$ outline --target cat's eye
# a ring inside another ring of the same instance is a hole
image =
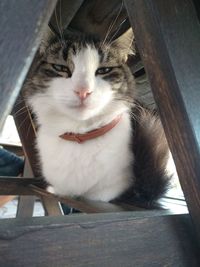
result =
[[[111,67],[102,67],[97,69],[95,74],[98,75],[103,75],[108,73],[112,71],[113,68]]]
[[[52,64],[53,69],[59,72],[66,72],[68,75],[68,77],[71,77],[71,72],[67,66],[56,64]]]

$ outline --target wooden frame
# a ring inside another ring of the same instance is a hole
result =
[[[200,236],[200,149],[200,137],[199,133],[200,117],[200,92],[199,88],[200,80],[200,56],[199,52],[200,36],[200,26],[195,7],[192,0],[173,0],[169,1],[161,0],[124,0],[131,23],[134,29],[139,50],[151,83],[156,102],[159,109],[166,134],[177,168],[192,220],[189,215],[170,216],[167,212],[159,211],[155,212],[151,211],[130,213],[126,212],[100,215],[59,216],[55,218],[17,219],[0,222],[0,266],[28,266],[30,258],[32,264],[47,266],[58,264],[62,267],[65,263],[79,267],[81,262],[87,266],[100,266],[104,265],[115,266],[145,266],[148,261],[148,266],[200,266],[198,251]],[[3,93],[0,98],[1,123],[8,113],[18,93],[20,87],[30,65],[22,64],[18,56],[15,61],[20,63],[15,74],[10,77],[8,69],[3,77]],[[33,194],[48,198],[56,198],[41,188],[41,180],[31,179],[21,179],[12,177],[10,180],[1,178],[0,183],[1,194],[13,194],[18,189],[22,195]],[[88,213],[97,212],[97,205],[93,203],[78,201],[68,198],[56,199]],[[48,19],[53,7],[53,1],[42,0],[42,6],[36,8],[38,14],[45,14],[41,27]],[[34,35],[32,30],[37,28],[35,23],[40,17],[36,15],[33,25],[30,29],[25,45],[29,48],[38,46],[39,34]],[[114,208],[121,209],[109,203],[99,207],[98,212],[109,211]],[[24,49],[20,56],[25,59],[30,55],[30,63],[34,54],[29,50]],[[0,54],[8,68],[12,65],[13,61],[5,61],[4,50],[0,50]],[[4,22],[8,12],[6,7],[4,11],[6,15],[0,17],[0,21]],[[23,8],[31,7],[33,1],[28,1]],[[22,23],[28,20],[26,16],[22,18]],[[14,85],[21,77],[18,86]],[[5,40],[10,43],[9,35]],[[24,259],[24,250],[28,256]],[[70,17],[71,25],[75,23]],[[26,69],[22,78],[21,72]],[[46,6],[50,7],[42,13]],[[33,46],[30,45],[34,38]],[[24,1],[20,0],[19,5]],[[82,3],[81,8],[85,7]]]

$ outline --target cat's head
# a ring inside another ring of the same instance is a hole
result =
[[[41,55],[34,71],[26,86],[26,95],[29,103],[39,117],[40,112],[47,113],[60,113],[76,120],[85,120],[99,114],[109,105],[114,107],[121,103],[124,107],[128,107],[132,99],[134,88],[133,78],[126,64],[127,57],[130,52],[131,41],[129,33],[108,44],[98,41],[91,37],[72,35],[68,36],[62,41],[53,38],[47,46],[41,45]]]

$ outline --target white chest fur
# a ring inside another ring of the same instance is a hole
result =
[[[43,173],[46,179],[53,187],[56,194],[70,196],[82,196],[89,199],[95,200],[108,201],[114,198],[130,186],[133,176],[132,170],[133,156],[130,148],[131,132],[131,127],[128,113],[124,113],[120,122],[111,130],[104,135],[95,139],[92,139],[81,144],[74,142],[64,140],[54,133],[50,131],[43,126],[40,129],[38,135],[38,147],[42,165]]]

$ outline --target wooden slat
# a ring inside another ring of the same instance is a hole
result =
[[[129,14],[130,20],[134,29],[139,51],[142,58],[151,83],[157,106],[158,106],[169,145],[173,155],[181,183],[190,213],[193,219],[196,230],[200,239],[200,138],[200,133],[199,129],[200,125],[200,87],[200,25],[192,0],[170,0],[172,1],[158,0],[151,1],[149,0],[124,0]]]
[[[32,187],[32,185],[41,187],[43,185],[43,181],[41,179],[37,178],[30,178],[12,177],[0,177],[0,195],[34,195],[31,188],[30,189],[30,184]]]
[[[35,53],[38,47],[42,32],[47,24],[56,3],[54,0],[44,0],[38,1],[26,0],[28,1],[20,0],[17,1],[13,0],[7,1],[0,1],[0,23],[1,27],[0,44],[0,59],[1,57],[0,73],[0,130],[15,101],[31,63]]]
[[[59,200],[57,200],[53,198],[41,197],[42,203],[45,211],[45,215],[48,216],[54,216],[63,215],[62,209],[58,201]]]
[[[160,216],[155,212],[136,212],[135,215],[132,213],[128,213],[89,215],[83,215],[41,218],[24,219],[22,220],[16,219],[0,221],[0,266],[8,267],[41,266],[45,267],[54,266],[100,266],[119,267],[146,266],[150,267],[161,266],[168,266],[195,267],[200,266],[199,257],[199,251],[194,239],[189,216]]]
[[[33,213],[35,200],[35,196],[20,196],[18,197],[18,201],[16,217],[32,217]],[[30,166],[28,159],[26,159],[25,162],[23,176],[28,177],[33,177],[33,173]]]
[[[34,193],[41,196],[42,197],[46,197],[46,198],[50,197],[51,198],[53,197],[59,201],[71,207],[83,212],[88,213],[93,213],[112,212],[117,212],[125,210],[125,208],[119,206],[111,203],[102,202],[98,201],[90,201],[82,199],[78,199],[67,197],[57,197],[46,191],[36,186],[33,186],[31,187]],[[132,206],[132,210],[137,210],[137,207]]]
[[[0,177],[0,195],[35,195],[44,198],[52,198],[56,201],[59,202],[58,201],[83,212],[90,213],[112,212],[116,212],[125,210],[128,208],[121,206],[113,204],[104,202],[93,201],[79,200],[68,197],[57,197],[43,189],[41,187],[43,184],[42,180],[34,178],[27,178],[7,177],[9,178],[4,177]],[[131,207],[128,207],[129,210],[139,210],[141,209],[132,205]]]

